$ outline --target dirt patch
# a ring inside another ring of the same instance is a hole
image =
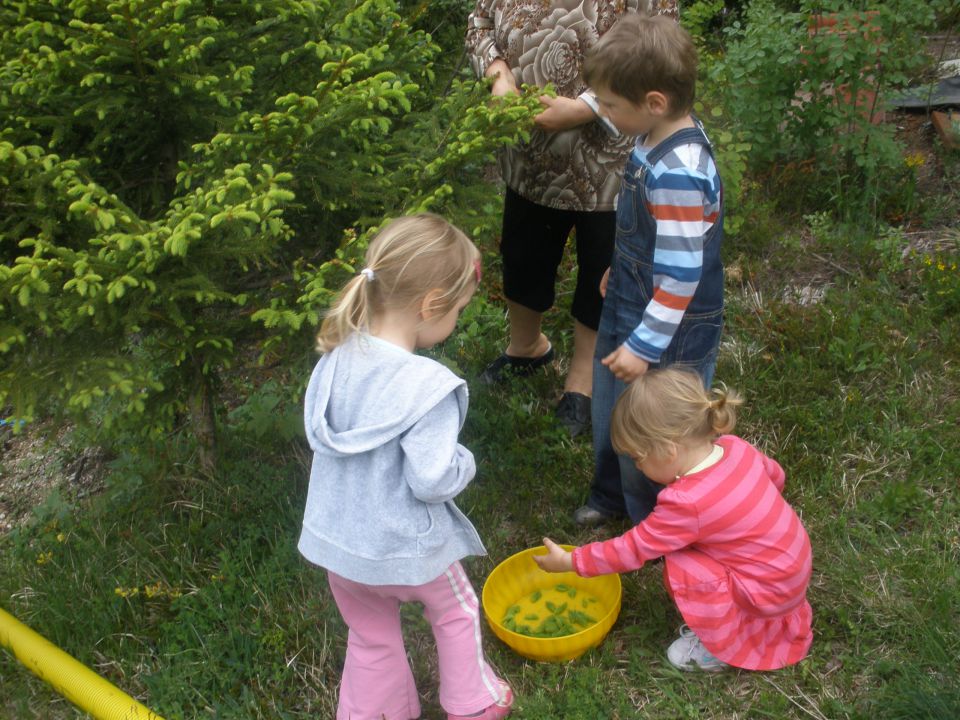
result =
[[[57,490],[66,502],[76,501],[102,490],[106,455],[100,448],[88,447],[77,451],[69,441],[71,428],[62,426],[58,428],[49,422],[25,426],[15,435],[9,425],[0,426],[0,516],[0,536],[27,523],[35,511]]]

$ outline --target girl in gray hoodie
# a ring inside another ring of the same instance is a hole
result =
[[[460,561],[465,556],[487,554],[475,528],[452,501],[476,474],[473,454],[457,442],[468,405],[467,383],[441,364],[413,351],[442,342],[453,332],[459,315],[480,283],[480,253],[463,233],[436,215],[424,214],[394,220],[382,229],[367,249],[366,266],[345,287],[321,326],[317,346],[323,354],[312,374],[305,397],[305,430],[314,454],[299,549],[307,560],[327,570],[330,588],[349,632],[337,712],[337,720],[408,720],[420,717],[421,707],[400,630],[400,602],[421,602],[438,644],[440,684],[439,699],[450,720],[467,717],[494,720],[508,716],[513,699],[511,688],[490,668],[482,652],[479,602]]]

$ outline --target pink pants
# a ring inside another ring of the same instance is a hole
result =
[[[481,711],[501,698],[501,682],[484,658],[481,643],[480,611],[476,595],[461,564],[457,561],[436,579],[420,586],[371,586],[353,582],[328,571],[328,581],[340,612],[349,629],[347,648],[339,696],[337,720],[411,720],[420,716],[420,702],[401,633],[400,603],[415,601],[423,604],[425,617],[431,624],[439,656],[439,701],[447,713],[466,715]]]

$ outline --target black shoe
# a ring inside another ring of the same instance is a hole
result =
[[[525,377],[530,375],[538,369],[547,365],[554,360],[554,352],[552,345],[543,355],[533,358],[515,357],[502,354],[489,365],[480,376],[482,382],[489,385],[497,384],[504,381],[508,376],[519,377]]]
[[[591,419],[591,398],[580,393],[574,392],[564,392],[555,410],[555,416],[568,431],[571,437],[576,437],[590,427]]]

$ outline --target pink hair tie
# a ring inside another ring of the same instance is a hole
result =
[[[480,259],[474,259],[474,265],[476,284],[479,286],[481,282],[482,272],[481,267],[481,263]]]

